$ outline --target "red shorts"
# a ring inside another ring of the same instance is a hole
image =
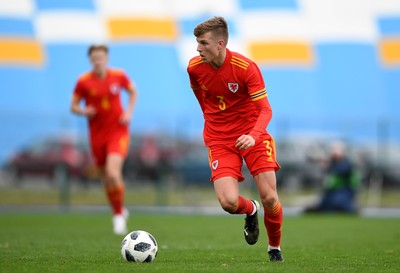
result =
[[[94,159],[97,166],[102,167],[105,165],[107,156],[111,154],[118,154],[125,158],[126,158],[129,146],[129,132],[124,130],[119,130],[121,131],[116,131],[110,134],[105,137],[101,138],[92,137],[91,142],[91,148]]]
[[[256,145],[245,150],[240,150],[234,147],[236,143],[229,143],[229,145],[220,144],[209,146],[209,163],[211,171],[211,182],[223,177],[232,177],[238,180],[239,182],[245,180],[242,172],[243,158],[249,170],[253,177],[260,173],[270,171],[278,171],[280,167],[276,160],[276,154],[275,143],[271,135],[266,133],[261,136],[262,140],[257,142]]]

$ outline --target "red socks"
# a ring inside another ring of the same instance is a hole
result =
[[[275,247],[276,247],[280,246],[281,235],[282,231],[283,213],[281,203],[278,201],[274,208],[268,208],[264,207],[264,223],[266,227],[268,235],[269,241],[269,245]]]
[[[269,241],[269,245],[273,247],[279,247],[281,238],[282,231],[283,213],[282,207],[280,202],[278,201],[274,208],[268,208],[264,207],[264,223],[267,230]],[[237,209],[232,214],[252,214],[254,209],[254,205],[252,201],[241,196],[239,196]]]
[[[252,214],[252,213],[254,209],[254,205],[252,201],[241,196],[239,196],[238,200],[238,204],[237,209],[232,213],[235,214]]]
[[[124,200],[125,188],[124,184],[120,183],[116,186],[112,187],[106,187],[106,194],[108,198],[109,203],[111,206],[114,215],[122,214],[124,205]]]

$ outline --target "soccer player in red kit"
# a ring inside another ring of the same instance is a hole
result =
[[[127,232],[126,221],[128,216],[128,212],[124,206],[124,198],[125,188],[122,173],[123,162],[127,154],[129,143],[129,125],[136,100],[136,92],[134,86],[125,73],[121,70],[108,68],[108,48],[104,45],[91,45],[88,51],[89,58],[92,65],[92,70],[80,76],[75,87],[71,103],[71,112],[88,117],[91,149],[97,166],[98,166],[108,199],[113,211],[113,226],[115,234],[123,235]],[[121,103],[120,93],[123,88],[129,93],[129,100],[127,108],[124,110]],[[81,107],[80,102],[85,101],[85,107]]]
[[[276,161],[275,144],[271,135],[267,132],[266,128],[272,116],[272,112],[267,96],[267,92],[262,75],[257,65],[249,59],[226,48],[228,40],[228,25],[223,17],[214,17],[196,26],[194,33],[196,38],[199,55],[190,60],[187,70],[189,75],[191,87],[200,105],[205,119],[203,136],[205,144],[209,150],[209,160],[211,172],[211,177],[217,197],[223,209],[232,214],[246,214],[244,232],[245,238],[248,244],[256,244],[259,235],[258,216],[260,206],[257,200],[249,200],[239,194],[238,182],[245,180],[241,171],[243,158],[255,181],[264,210],[264,222],[269,239],[268,246],[269,261],[283,261],[280,245],[282,226],[282,209],[276,189],[276,177],[275,173],[280,167]]]

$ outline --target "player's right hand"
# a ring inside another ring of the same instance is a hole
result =
[[[237,139],[235,147],[239,149],[240,150],[245,150],[249,148],[254,146],[255,145],[255,141],[253,137],[249,135],[242,135]]]
[[[90,118],[96,115],[97,111],[96,111],[95,107],[91,106],[87,106],[84,110],[84,115]]]

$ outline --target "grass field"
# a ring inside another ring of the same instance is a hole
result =
[[[0,273],[69,272],[174,272],[286,272],[399,272],[400,254],[400,219],[366,218],[341,215],[313,215],[298,217],[285,217],[282,246],[286,261],[282,263],[271,263],[267,261],[266,245],[266,234],[262,232],[259,242],[253,246],[246,245],[242,235],[243,217],[235,216],[225,216],[150,214],[131,215],[129,226],[131,230],[141,229],[149,231],[156,237],[159,245],[158,255],[154,263],[144,264],[127,263],[123,260],[120,253],[120,244],[123,237],[111,234],[110,215],[104,212],[92,213],[75,212],[63,213],[28,213],[2,212],[0,216]]]

